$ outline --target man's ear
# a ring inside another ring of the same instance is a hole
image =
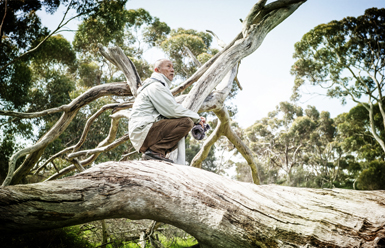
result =
[[[159,68],[155,68],[154,70],[155,72],[159,72]]]

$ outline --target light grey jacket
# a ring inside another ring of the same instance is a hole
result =
[[[201,120],[198,114],[185,108],[176,102],[170,90],[171,81],[161,73],[154,72],[151,76],[151,78],[145,80],[142,87],[138,91],[138,95],[132,108],[129,120],[129,133],[130,139],[135,149],[139,151],[153,123],[159,120],[159,115],[169,118],[177,118],[190,117],[195,124]]]

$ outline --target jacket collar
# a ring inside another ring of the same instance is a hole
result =
[[[154,78],[165,83],[166,86],[167,84],[167,86],[170,90],[171,82],[164,74],[156,72],[154,72],[153,74],[152,72],[151,78]]]
[[[157,81],[163,82],[162,83],[163,85],[169,89],[170,89],[171,83],[171,82],[167,77],[160,73],[154,72],[151,76],[151,77],[145,80],[142,85],[138,90],[138,94],[140,94],[142,90],[148,86],[149,85]]]

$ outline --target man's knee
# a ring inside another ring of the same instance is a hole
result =
[[[186,126],[187,129],[191,130],[193,128],[194,124],[194,122],[190,119],[192,118],[186,117],[182,118],[181,119],[181,120],[184,126]]]

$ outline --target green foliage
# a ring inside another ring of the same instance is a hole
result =
[[[81,86],[85,87],[90,88],[94,86],[99,85],[101,84],[101,80],[102,72],[99,65],[94,61],[89,62],[85,61],[81,63],[80,62],[78,69],[79,76],[80,78],[78,82]]]
[[[188,30],[181,28],[171,30],[170,35],[167,39],[160,43],[160,47],[168,56],[173,62],[176,73],[180,78],[184,79],[189,77],[196,71],[197,67],[186,52],[184,47],[188,47],[195,57],[199,58],[203,61],[214,55],[218,51],[210,49],[212,38],[209,34],[190,29]]]
[[[358,189],[367,190],[385,190],[385,162],[381,160],[374,160],[369,163],[368,168],[364,169],[359,176],[357,182],[357,187]]]
[[[83,53],[88,52],[96,54],[98,50],[97,46],[98,42],[105,46],[109,45],[110,42],[123,45],[127,37],[132,44],[133,40],[132,36],[125,37],[124,29],[126,25],[132,26],[135,24],[136,18],[143,19],[142,16],[138,16],[138,13],[134,11],[128,11],[123,8],[126,1],[102,1],[100,8],[95,14],[91,15],[80,24],[77,32],[76,32],[73,44],[76,50]],[[143,13],[145,17],[149,15],[147,11]]]
[[[81,53],[77,53],[68,41],[60,35],[55,35],[46,40],[39,48],[28,56],[23,57],[3,70],[0,85],[4,89],[0,93],[0,101],[4,110],[32,112],[58,107],[67,103],[91,87],[114,80],[113,73],[106,73],[99,61],[100,55],[75,47]],[[4,34],[0,43],[2,55],[0,59],[0,66],[4,65],[12,59],[35,46],[48,34],[48,30],[42,27],[39,17],[35,15],[34,10],[39,10],[43,4],[52,6],[46,10],[54,12],[59,5],[69,1],[30,1],[20,6],[14,6],[14,1],[8,1],[10,11],[7,15],[9,22],[3,28]],[[126,1],[76,1],[72,7],[76,7],[78,13],[83,13],[84,20],[83,24],[97,17],[98,23],[108,27],[108,37],[99,31],[94,30],[84,31],[86,37],[92,37],[93,33],[99,34],[96,38],[87,40],[88,44],[96,47],[99,38],[113,38],[117,41],[123,41],[126,31],[125,26],[142,25],[153,18],[145,10],[128,11],[123,8]],[[0,178],[4,178],[7,170],[9,156],[27,144],[16,140],[30,139],[28,140],[35,141],[52,127],[60,117],[60,113],[33,119],[20,119],[0,116],[1,134],[0,145],[1,149],[0,156]],[[43,156],[43,160],[67,146],[76,143],[79,138],[87,118],[105,104],[117,101],[111,97],[97,100],[81,110],[64,133],[47,147]],[[82,149],[90,149],[96,147],[105,137],[108,132],[110,124],[109,112],[105,112],[91,127],[90,134]],[[99,157],[99,161],[114,160],[120,159],[120,155],[129,147],[130,143],[121,146],[113,152],[105,153]],[[149,65],[140,58],[133,59],[142,77],[149,75]],[[122,121],[118,131],[118,138],[126,131],[127,123]],[[134,48],[127,46],[124,51],[132,51],[128,54],[134,54]],[[14,15],[13,11],[18,11],[18,15]],[[21,158],[18,163],[22,162]]]
[[[82,237],[81,232],[77,226],[73,226],[64,228],[45,231],[41,231],[32,233],[20,234],[0,234],[0,241],[2,248],[14,248],[37,247],[44,247],[67,248],[84,248],[93,247],[87,240]]]
[[[322,137],[314,134],[311,140],[317,150],[324,142],[329,142],[326,151],[329,155],[326,160],[319,156],[313,156],[311,152],[307,151],[305,163],[314,167],[314,163],[324,163],[323,170],[316,176],[322,181],[322,186],[352,188],[355,181],[360,174],[361,185],[365,185],[372,177],[374,187],[378,187],[379,178],[373,176],[374,171],[378,172],[381,163],[372,161],[384,161],[384,151],[383,140],[385,142],[383,116],[380,110],[383,106],[382,94],[384,79],[379,72],[383,71],[385,64],[385,46],[384,42],[385,26],[385,9],[370,8],[366,10],[364,15],[357,17],[347,17],[341,20],[319,25],[304,35],[301,40],[295,44],[295,52],[293,56],[296,60],[292,68],[291,73],[296,76],[292,99],[299,99],[301,86],[307,83],[325,88],[329,97],[339,98],[345,104],[347,96],[359,104],[348,112],[344,113],[335,118],[334,122],[327,116],[321,114],[318,131],[323,133]],[[314,120],[318,118],[316,112],[308,110],[315,113],[306,114]],[[360,99],[367,98],[367,101]]]
[[[190,164],[192,160],[199,151],[201,148],[201,144],[192,139],[190,135],[186,137],[186,161]],[[202,163],[202,169],[204,169],[215,173],[217,169],[215,164],[214,162],[216,161],[215,154],[215,146],[213,145],[210,150],[207,157]]]
[[[296,166],[298,159],[302,156],[299,150],[305,146],[310,134],[315,128],[315,124],[310,118],[302,116],[303,112],[301,107],[295,105],[287,102],[281,102],[279,106],[277,106],[276,110],[268,114],[269,117],[255,122],[255,124],[246,129],[246,134],[249,141],[249,147],[257,154],[264,158],[265,162],[270,164],[274,167],[279,167],[285,171],[289,175],[293,166]]]
[[[358,99],[362,95],[367,95],[367,88],[372,89],[376,87],[372,79],[368,76],[361,76],[356,72],[359,70],[369,73],[384,67],[384,42],[383,44],[385,29],[385,9],[379,9],[373,8],[365,11],[365,15],[357,17],[347,17],[340,21],[333,21],[327,24],[321,24],[303,36],[301,41],[295,44],[295,52],[293,56],[297,60],[292,67],[292,72],[296,77],[293,98],[299,98],[298,89],[306,80],[315,85],[322,85],[328,87],[328,95],[332,97],[338,97],[344,100],[346,96],[350,95]],[[343,72],[349,70],[351,73],[348,78]]]
[[[381,158],[384,159],[384,153],[382,149],[371,133],[369,117],[367,114],[367,110],[361,105],[357,105],[351,109],[348,113],[341,114],[335,118],[338,131],[338,137],[339,143],[342,149],[346,152],[353,152],[357,153],[358,158],[370,161]],[[383,140],[385,140],[384,132],[382,128],[382,120],[379,109],[378,105],[374,105],[374,115],[378,117],[374,122],[374,125],[381,131],[378,133]]]
[[[333,120],[328,112],[319,113],[315,107],[309,106],[303,111],[299,106],[285,102],[279,105],[275,111],[270,112],[268,118],[264,118],[245,130],[249,146],[256,155],[260,177],[262,183],[274,183],[301,187],[330,188],[334,187],[351,189],[355,188],[362,189],[384,189],[385,164],[383,151],[370,132],[370,122],[365,109],[362,105],[358,105],[346,113],[341,114]],[[236,163],[236,180],[249,181],[249,167],[244,163]],[[375,119],[375,125],[382,126],[382,118]],[[378,116],[379,108],[376,104],[375,109],[375,115]],[[301,116],[304,111],[305,116]],[[382,131],[379,135],[383,136]]]
[[[150,26],[146,27],[143,33],[144,39],[144,41],[150,45],[151,46],[159,46],[162,41],[166,39],[166,37],[170,32],[170,28],[166,23],[162,22],[160,22],[158,18],[155,17],[153,22],[152,22]]]
[[[70,67],[76,65],[76,55],[70,44],[61,34],[52,36],[43,43],[39,49],[35,52],[31,58],[35,70],[38,70],[38,67],[45,67],[61,63]],[[36,41],[40,43],[40,40]]]
[[[330,117],[328,112],[319,113],[315,107],[311,106],[304,110],[300,107],[288,102],[281,102],[275,111],[270,112],[267,117],[255,122],[255,124],[246,129],[247,142],[254,153],[258,155],[258,159],[260,163],[261,178],[262,182],[271,183],[286,184],[294,186],[319,187],[326,186],[326,182],[331,188],[338,175],[342,173],[335,160],[339,155],[341,151],[337,143],[333,143],[336,133],[334,122]]]
[[[161,242],[165,247],[174,248],[182,248],[189,247],[193,246],[197,244],[197,242],[194,238],[190,236],[186,238],[177,237],[170,239],[160,234],[159,239]],[[149,247],[151,247],[150,245]]]

